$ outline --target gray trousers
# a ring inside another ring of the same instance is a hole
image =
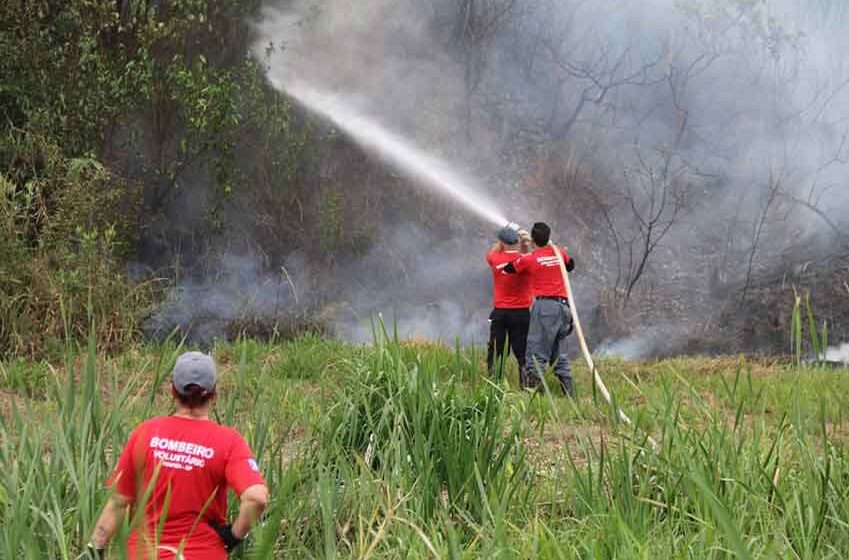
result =
[[[521,381],[523,387],[537,387],[547,366],[554,366],[554,372],[565,394],[574,396],[570,364],[568,360],[566,338],[571,329],[572,319],[568,304],[557,300],[545,299],[536,299],[531,309],[526,352],[526,362]]]

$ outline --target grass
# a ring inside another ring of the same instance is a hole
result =
[[[598,365],[617,400],[634,418],[638,428],[622,427],[592,391],[586,370],[576,366],[579,399],[517,391],[514,364],[500,380],[488,379],[480,350],[399,341],[379,331],[372,346],[350,346],[312,336],[281,344],[247,340],[213,349],[223,373],[215,418],[238,427],[255,449],[272,491],[272,505],[248,547],[236,553],[236,558],[612,558],[845,558],[849,553],[849,425],[843,414],[849,403],[848,372],[765,361],[690,358],[641,363],[607,360]],[[9,361],[0,367],[0,558],[75,558],[108,494],[102,487],[132,426],[153,414],[168,414],[167,372],[180,349],[173,343],[135,348],[119,355],[103,355],[91,344],[67,349],[64,363]],[[647,432],[662,442],[657,452],[645,444]],[[118,543],[111,557],[123,557]]]

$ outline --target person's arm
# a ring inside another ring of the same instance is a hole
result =
[[[256,484],[245,489],[240,496],[240,504],[238,516],[232,525],[232,531],[234,536],[239,539],[244,539],[247,534],[251,530],[266,508],[268,503],[268,488],[263,484]]]
[[[532,251],[531,245],[532,243],[532,239],[529,233],[525,229],[520,229],[518,232],[521,244],[521,253],[526,254]]]
[[[94,551],[100,557],[123,520],[125,513],[130,502],[129,498],[116,493],[111,496],[101,512],[90,540],[88,547]]]
[[[568,272],[572,272],[575,268],[575,262],[571,255],[569,255],[565,247],[561,247],[561,252],[563,256],[564,262],[565,267]]]
[[[131,496],[135,496],[135,484],[138,465],[142,463],[144,449],[138,445],[141,426],[132,432],[118,460],[115,471],[106,483],[113,491],[108,501],[102,510],[99,516],[87,547],[90,556],[96,558],[102,558],[109,542],[122,522],[128,507],[132,502]]]
[[[225,470],[225,474],[228,485],[239,496],[240,504],[238,516],[232,524],[209,523],[218,534],[229,552],[238,547],[258,520],[267,506],[268,500],[268,490],[257,463],[248,445],[240,435],[234,433],[233,447]]]
[[[228,552],[234,550],[242,543],[258,520],[267,506],[268,500],[268,488],[263,484],[255,484],[245,489],[239,496],[240,504],[238,516],[232,524],[208,523],[217,532]]]
[[[505,273],[512,274],[518,274],[523,273],[533,265],[534,260],[529,252],[528,254],[523,254],[502,268]]]

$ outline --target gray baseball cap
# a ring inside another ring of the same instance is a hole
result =
[[[187,387],[193,384],[198,386],[207,391],[211,391],[215,387],[217,379],[216,365],[210,356],[201,352],[191,351],[178,356],[172,374],[172,382],[177,392],[183,395],[187,395]]]
[[[508,245],[513,245],[519,242],[519,238],[517,230],[513,228],[508,225],[500,229],[497,234],[497,238],[502,242]]]

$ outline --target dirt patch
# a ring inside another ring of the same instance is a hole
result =
[[[830,442],[840,445],[845,445],[849,444],[849,422],[838,423],[830,422],[826,422],[825,429]]]
[[[11,415],[13,405],[13,401],[20,400],[21,397],[11,392],[3,390],[0,390],[0,416],[6,418]]]
[[[304,428],[300,426],[295,426],[282,443],[280,447],[280,456],[283,468],[287,468],[295,459],[303,454],[308,449],[309,441],[306,437]]]
[[[528,450],[528,457],[534,471],[543,476],[563,464],[564,456],[566,453],[578,468],[585,468],[589,461],[589,453],[598,448],[607,440],[614,436],[612,432],[608,427],[593,425],[585,425],[563,426],[552,423],[547,425],[541,437],[537,435],[526,437],[524,442]]]

